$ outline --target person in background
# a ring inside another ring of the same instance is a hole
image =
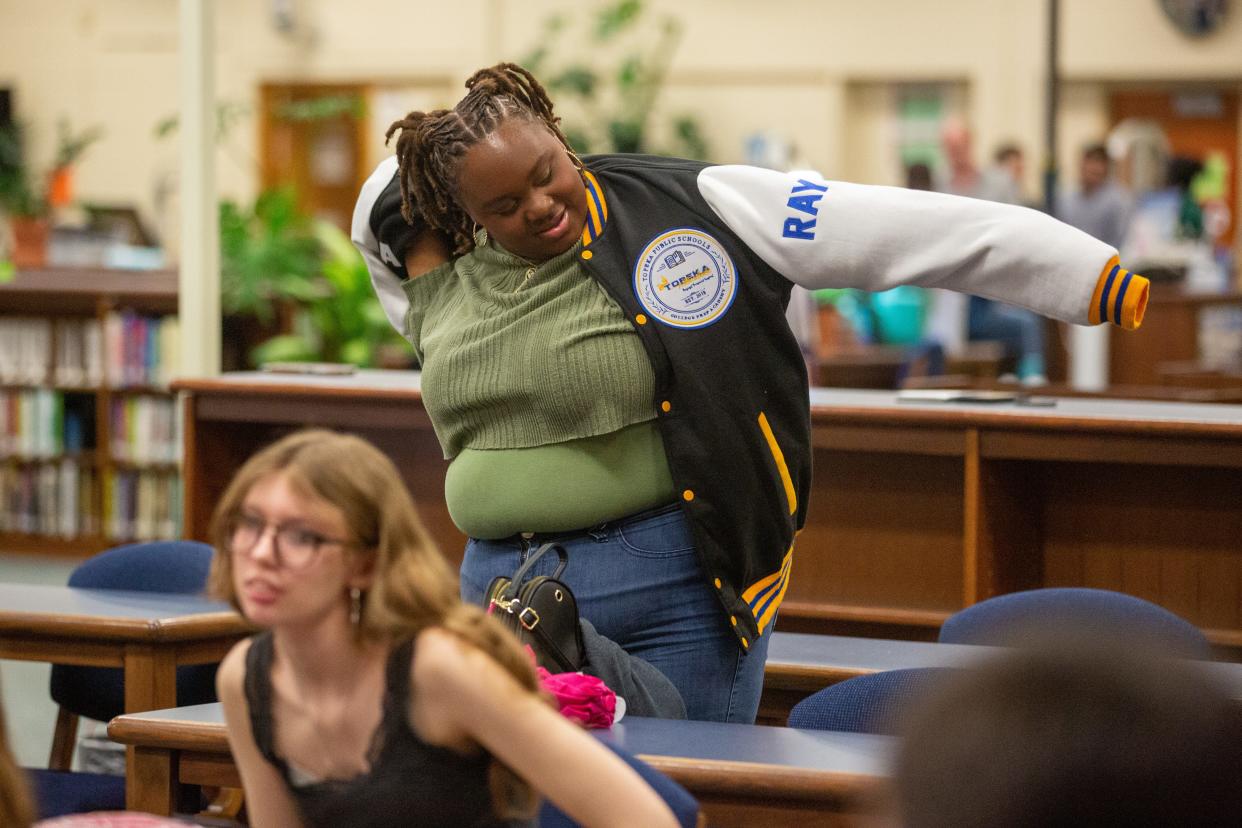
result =
[[[1122,826],[1129,828],[1211,828],[1238,824],[1242,809],[1242,712],[1198,662],[1173,661],[1145,642],[1128,639],[1087,642],[1061,633],[1013,650],[981,666],[956,673],[934,686],[907,717],[896,757],[893,785],[898,824],[908,828],[1060,828]]]
[[[231,750],[243,782],[250,822],[255,828],[299,826],[510,825],[534,814],[537,791],[583,826],[677,825],[669,806],[629,766],[583,730],[556,712],[539,690],[531,661],[512,635],[479,608],[461,603],[455,579],[422,527],[409,494],[388,457],[360,438],[314,429],[285,437],[252,456],[234,476],[213,514],[211,533],[216,550],[209,586],[264,632],[237,644],[224,659],[216,677]]]
[[[1198,159],[1186,156],[1172,156],[1167,160],[1164,186],[1141,194],[1137,199],[1131,214],[1123,247],[1127,253],[1136,257],[1176,266],[1175,278],[1184,279],[1187,284],[1199,282],[1194,273],[1194,261],[1196,248],[1211,259],[1205,243],[1203,213],[1194,196],[1192,184],[1204,167]]]
[[[973,147],[973,136],[969,127],[958,118],[948,118],[942,125],[940,134],[941,150],[946,166],[937,177],[935,190],[965,197],[978,198],[983,177],[974,160]]]
[[[1055,213],[1059,219],[1080,229],[1114,247],[1120,248],[1124,241],[1132,208],[1130,196],[1112,179],[1110,158],[1104,143],[1093,143],[1083,149],[1079,163],[1078,190],[1058,194]]]
[[[1007,142],[998,146],[993,155],[993,164],[983,172],[977,197],[998,202],[1030,206],[1030,201],[1024,194],[1025,166],[1025,155],[1020,146],[1012,142]]]
[[[1028,202],[1023,193],[1025,173],[1025,154],[1016,142],[1004,142],[996,147],[992,163],[986,170],[980,170],[974,160],[973,131],[961,120],[952,116],[941,125],[940,144],[945,166],[934,179],[934,189],[956,195],[1025,206]]]
[[[941,129],[941,147],[947,166],[947,174],[939,180],[939,190],[953,194],[1017,205],[1022,205],[1021,177],[1025,168],[1021,148],[1014,144],[1002,144],[995,153],[993,166],[983,173],[979,171],[972,160],[973,144],[970,130],[958,119],[949,119]],[[1046,340],[1043,318],[1029,309],[1006,304],[989,297],[973,295],[968,298],[965,313],[965,338],[970,341],[992,340],[1004,343],[1007,355],[1016,362],[1016,377],[1027,385],[1046,384]],[[956,299],[939,294],[934,299],[937,307],[933,308],[933,330],[943,333],[960,318]],[[955,343],[950,340],[944,343],[950,350]]]
[[[450,110],[411,113],[388,130],[398,137],[395,157],[383,161],[360,190],[352,232],[390,322],[409,339],[421,365],[421,398],[447,458],[445,500],[455,524],[469,537],[461,570],[463,598],[479,602],[491,578],[511,575],[537,544],[556,539],[569,553],[563,577],[596,630],[665,673],[679,690],[691,719],[753,721],[758,708],[767,646],[794,567],[794,544],[811,496],[809,396],[804,359],[784,315],[793,285],[883,290],[911,282],[998,297],[1068,320],[1100,320],[1098,295],[1117,261],[1115,250],[1036,211],[940,194],[824,180],[819,174],[637,155],[577,156],[567,142],[543,85],[518,65],[502,64],[475,72],[462,99]],[[1145,279],[1128,281],[1119,321],[1133,323],[1146,295]],[[549,574],[556,562],[539,560],[534,574]]]
[[[906,182],[905,186],[909,189],[928,191],[933,189],[933,181],[931,168],[927,163],[917,162],[908,165],[906,169]]]

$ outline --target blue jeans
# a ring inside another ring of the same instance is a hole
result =
[[[998,340],[1004,343],[1008,354],[1017,358],[1019,375],[1023,377],[1029,373],[1043,374],[1045,362],[1045,335],[1043,319],[1032,311],[1004,304],[972,295],[969,301],[967,336],[971,340]]]
[[[562,578],[574,592],[582,616],[631,654],[644,659],[662,671],[681,692],[690,719],[753,723],[757,712],[770,631],[743,652],[730,628],[723,607],[703,574],[694,551],[691,530],[677,504],[578,532],[494,540],[469,540],[461,570],[461,592],[464,600],[481,604],[487,585],[495,575],[511,577],[529,552],[551,539],[566,548],[569,562]],[[530,576],[552,574],[559,560],[549,553],[536,562]]]

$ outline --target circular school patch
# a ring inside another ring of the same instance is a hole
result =
[[[663,232],[651,241],[638,257],[634,272],[634,290],[641,304],[652,317],[669,326],[689,329],[705,327],[717,321],[728,311],[736,294],[737,276],[733,262],[720,243],[708,233],[692,228],[679,228]]]

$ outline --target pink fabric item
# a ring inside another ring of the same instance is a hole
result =
[[[186,828],[188,823],[148,814],[136,812],[94,812],[92,813],[68,815],[41,821],[35,824],[34,828],[164,828],[169,827]]]
[[[617,700],[616,694],[599,678],[575,672],[553,674],[538,666],[536,670],[542,685],[555,699],[563,716],[588,728],[609,728],[615,720]]]

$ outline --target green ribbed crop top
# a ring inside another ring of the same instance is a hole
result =
[[[536,267],[492,244],[482,243],[474,251],[403,284],[409,301],[405,332],[422,364],[423,401],[446,457],[453,459],[445,491],[450,513],[461,530],[474,537],[501,537],[520,531],[563,531],[588,526],[673,500],[673,487],[655,421],[653,372],[643,347],[618,306],[578,262],[581,243]]]

